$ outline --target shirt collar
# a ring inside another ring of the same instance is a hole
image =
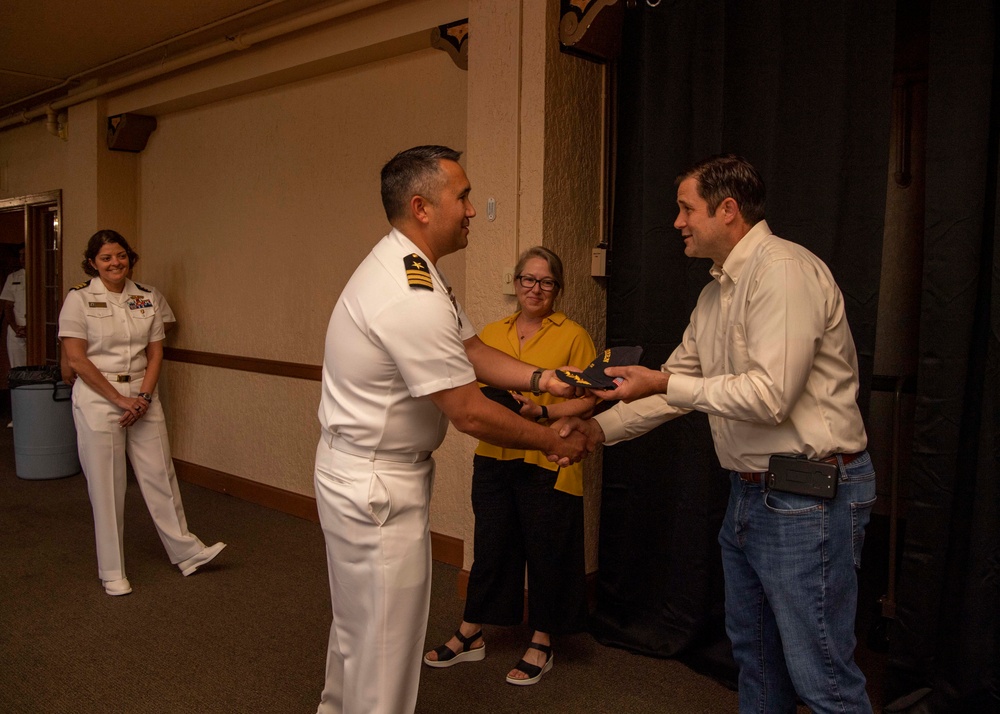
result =
[[[561,311],[557,311],[544,318],[543,319],[543,323],[550,323],[559,326],[567,319],[566,315]],[[513,324],[522,311],[519,310],[502,320],[508,325]]]
[[[735,284],[738,284],[746,263],[761,241],[771,233],[770,229],[765,220],[761,220],[752,227],[735,245],[722,266],[714,263],[710,271],[711,276],[719,282],[724,275]]]
[[[106,293],[108,290],[99,276],[94,276],[89,280],[88,291],[94,293]],[[123,287],[122,294],[137,294],[140,292],[132,279],[127,277]]]

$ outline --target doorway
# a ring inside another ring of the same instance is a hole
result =
[[[25,290],[27,325],[26,348],[28,365],[59,365],[58,319],[62,295],[61,226],[61,190],[34,195],[0,200],[0,269],[4,277],[18,268],[18,251],[24,246]],[[9,388],[7,381],[9,369],[5,347],[3,347],[4,367],[0,380],[3,388]],[[7,327],[4,323],[3,328],[5,338]]]

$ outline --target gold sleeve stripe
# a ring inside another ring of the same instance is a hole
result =
[[[419,285],[425,285],[428,287],[433,287],[433,283],[429,275],[423,274],[416,271],[407,271],[408,282],[412,285],[416,284]]]

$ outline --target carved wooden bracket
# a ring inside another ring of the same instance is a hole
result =
[[[446,51],[458,67],[463,70],[468,70],[468,18],[436,27],[431,30],[431,44],[434,48]]]
[[[560,0],[560,40],[563,50],[575,54],[600,62],[616,59],[620,52],[624,7],[624,0]]]

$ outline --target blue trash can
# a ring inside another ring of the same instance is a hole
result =
[[[44,365],[13,368],[9,374],[14,440],[16,475],[23,479],[35,480],[60,478],[80,473],[75,426],[72,413],[71,386],[61,381],[58,367]]]

